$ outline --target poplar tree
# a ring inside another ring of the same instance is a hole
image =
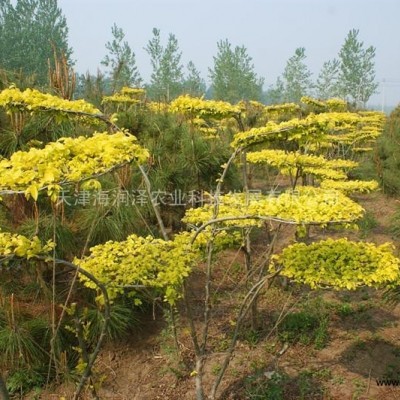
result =
[[[376,91],[378,84],[375,80],[375,49],[372,45],[365,49],[363,41],[358,40],[359,30],[353,29],[349,32],[339,53],[340,68],[339,77],[339,82],[340,92],[343,97],[353,102],[354,106],[364,106],[369,99]]]
[[[308,95],[313,86],[311,79],[311,75],[312,75],[304,61],[306,59],[305,48],[301,47],[295,50],[295,54],[288,60],[284,71],[282,77],[284,94],[283,98],[285,102],[293,102],[298,103],[303,96]]]
[[[183,77],[183,66],[181,62],[182,53],[179,49],[178,41],[175,35],[170,32],[167,43],[164,48],[161,42],[161,35],[159,29],[153,27],[153,38],[148,43],[145,49],[149,55],[152,68],[151,80],[147,88],[148,95],[154,100],[170,101],[182,93]]]
[[[328,61],[324,63],[318,76],[315,87],[317,97],[321,99],[325,100],[330,98],[339,96],[340,92],[339,87],[339,79],[340,63],[338,59],[334,59]]]

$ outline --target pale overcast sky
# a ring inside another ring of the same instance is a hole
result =
[[[264,77],[267,85],[272,84],[283,71],[287,60],[294,52],[297,47],[305,47],[308,65],[315,79],[323,62],[336,57],[350,29],[360,29],[359,38],[366,46],[373,45],[376,49],[376,76],[378,81],[385,81],[385,90],[380,89],[381,93],[373,98],[374,104],[396,104],[400,102],[400,0],[186,0],[59,0],[58,3],[67,19],[69,30],[69,39],[78,72],[96,72],[106,52],[105,43],[111,39],[111,26],[115,23],[126,33],[126,39],[135,53],[138,67],[143,78],[148,81],[151,72],[148,55],[143,49],[152,35],[153,26],[161,30],[162,39],[166,41],[169,33],[176,34],[182,54],[182,61],[186,65],[191,59],[208,83],[208,68],[213,66],[213,57],[217,51],[217,41],[227,39],[234,45],[244,45],[253,59],[257,73]]]

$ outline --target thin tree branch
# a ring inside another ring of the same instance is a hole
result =
[[[164,225],[158,205],[152,200],[151,184],[148,176],[143,167],[144,166],[138,165],[139,169],[141,173],[145,184],[146,190],[151,202],[153,210],[155,214],[161,233],[165,241],[169,240],[169,238]]]
[[[272,221],[284,224],[295,225],[300,225],[317,226],[331,224],[341,224],[355,222],[350,220],[340,220],[319,222],[313,221],[306,222],[302,221],[301,222],[293,220],[285,219],[276,217],[268,216],[246,215],[242,215],[240,216],[224,217],[212,219],[206,222],[202,225],[196,229],[195,233],[191,240],[191,244],[193,244],[197,238],[199,234],[209,226],[215,224],[222,222],[237,220],[253,220]]]
[[[54,259],[55,264],[62,265],[68,267],[77,271],[93,282],[100,290],[104,298],[104,322],[96,345],[93,351],[89,356],[89,360],[85,368],[78,385],[73,397],[73,400],[77,400],[86,382],[91,375],[93,365],[100,351],[103,342],[106,337],[109,322],[110,318],[110,312],[111,306],[106,287],[93,275],[84,269],[72,263],[65,260]],[[50,260],[42,256],[34,258],[47,262]]]
[[[231,344],[228,350],[220,371],[213,385],[210,396],[210,399],[214,400],[216,395],[217,390],[228,367],[235,348],[241,326],[244,319],[250,309],[253,302],[257,297],[259,293],[262,289],[265,283],[272,279],[280,273],[281,269],[277,269],[275,272],[263,278],[258,282],[254,284],[247,294],[243,300],[237,316],[235,328],[233,336],[231,342]]]

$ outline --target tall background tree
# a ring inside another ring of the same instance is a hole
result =
[[[152,68],[150,84],[147,86],[148,94],[153,100],[164,100],[168,101],[178,96],[182,92],[183,70],[183,66],[181,62],[181,53],[179,49],[178,41],[174,34],[169,34],[167,43],[165,47],[161,44],[161,35],[159,29],[153,27],[153,38],[150,39],[145,49],[149,55]]]
[[[284,100],[284,84],[281,77],[278,77],[274,85],[270,85],[266,92],[264,94],[263,99],[266,104],[278,104],[283,102]]]
[[[188,72],[185,78],[183,85],[183,89],[184,93],[195,97],[198,96],[203,96],[206,92],[206,85],[205,81],[201,77],[199,70],[196,67],[194,63],[190,61],[187,66],[187,70]]]
[[[316,81],[315,88],[317,97],[321,99],[326,99],[339,96],[340,92],[339,81],[340,62],[336,59],[326,61],[323,65]]]
[[[132,50],[127,41],[124,41],[125,35],[122,29],[115,24],[111,28],[113,38],[112,41],[107,42],[105,46],[108,51],[108,53],[101,63],[108,68],[108,77],[111,82],[113,92],[119,91],[123,86],[129,86],[140,87],[142,83],[142,79],[136,65],[136,61],[135,54]]]
[[[16,71],[35,76],[35,84],[41,86],[45,85],[48,79],[48,59],[53,60],[53,47],[61,54],[64,54],[70,64],[72,49],[68,45],[68,29],[66,20],[57,4],[57,0],[17,0],[15,6],[8,0],[1,0],[0,5],[0,68],[10,71]]]
[[[213,57],[214,61],[214,67],[209,69],[210,78],[212,83],[213,93],[213,97],[218,100],[223,100],[235,103],[241,100],[261,100],[262,94],[262,90],[264,79],[257,76],[252,62],[252,58],[248,55],[247,50],[244,46],[235,46],[234,49],[228,39],[217,42],[217,46],[218,50],[217,55]]]
[[[375,55],[375,49],[372,45],[365,49],[364,43],[358,40],[359,30],[353,29],[349,32],[339,53],[340,68],[339,77],[340,92],[343,97],[353,102],[357,106],[364,106],[372,94],[376,92],[378,85],[375,81],[375,65],[374,61]]]
[[[282,77],[284,95],[283,96],[283,100],[287,102],[299,102],[302,96],[309,94],[313,86],[311,79],[311,75],[312,75],[304,61],[306,58],[305,49],[304,47],[300,47],[295,50],[295,54],[288,60],[284,71]]]
[[[105,77],[104,73],[98,70],[96,75],[90,73],[89,71],[85,74],[81,74],[78,76],[76,89],[75,92],[75,98],[82,98],[94,104],[96,107],[101,108],[103,96],[111,91],[112,84],[109,77]]]

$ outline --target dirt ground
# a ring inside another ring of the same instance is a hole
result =
[[[261,333],[249,331],[240,337],[235,353],[220,389],[221,399],[310,399],[389,400],[400,399],[400,386],[378,386],[376,379],[400,377],[400,306],[389,306],[382,301],[382,291],[371,289],[361,289],[355,292],[335,292],[326,290],[312,293],[306,288],[293,287],[290,283],[286,289],[276,285],[264,294],[259,305],[264,328]],[[96,378],[101,381],[98,393],[101,399],[126,400],[184,400],[194,399],[194,379],[176,352],[170,330],[161,315],[154,320],[149,316],[142,322],[141,329],[119,344],[106,344],[96,364]],[[206,387],[211,384],[219,370],[231,327],[230,323],[234,315],[233,299],[241,270],[242,256],[237,252],[227,252],[216,262],[216,272],[219,294],[215,299],[214,317],[210,333],[210,353],[206,365]],[[318,299],[329,309],[328,338],[324,347],[318,349],[312,344],[299,342],[289,345],[282,355],[277,355],[285,346],[274,328],[275,317],[288,304],[294,309],[305,296],[310,299]],[[376,223],[363,228],[357,233],[331,233],[336,236],[359,237],[379,244],[393,240],[388,231],[391,217],[399,205],[398,201],[376,193],[356,198]],[[183,359],[189,366],[194,357],[185,317],[182,313],[177,321],[180,327],[179,344]],[[202,302],[202,273],[201,269],[192,276],[193,288],[191,302]],[[269,384],[274,379],[278,381],[276,390],[284,390],[284,397],[273,397],[271,389],[267,394],[256,396],[257,390]],[[71,391],[66,387],[60,387],[39,397],[49,399],[69,398]],[[91,394],[87,393],[83,397],[89,399]],[[289,240],[289,234],[281,240]],[[310,232],[318,236],[319,232]]]

